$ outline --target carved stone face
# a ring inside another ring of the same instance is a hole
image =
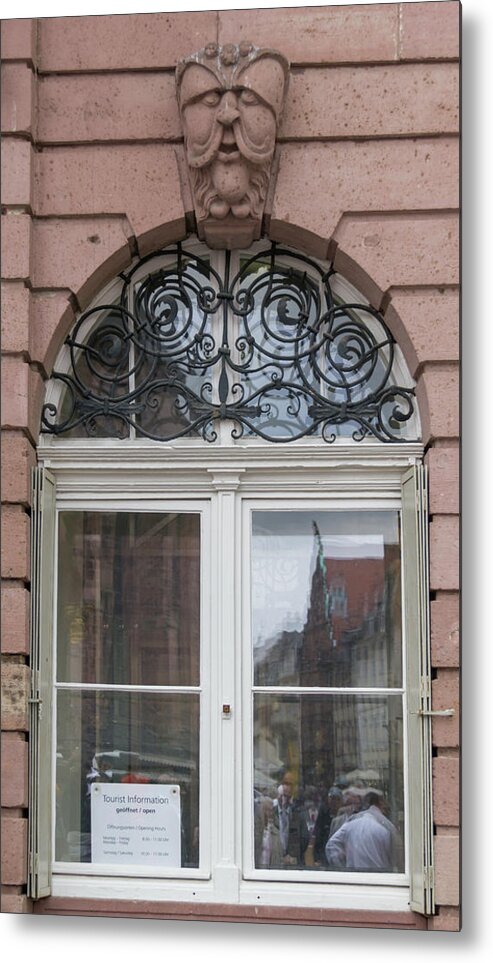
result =
[[[209,217],[220,219],[231,213],[236,218],[259,217],[264,203],[269,171],[275,147],[276,132],[286,90],[288,64],[281,55],[269,50],[258,50],[251,45],[243,43],[238,46],[228,44],[221,48],[213,44],[179,64],[177,71],[178,98],[183,122],[187,159],[190,169],[199,219]]]

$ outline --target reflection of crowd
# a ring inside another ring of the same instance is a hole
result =
[[[254,809],[255,825],[255,868],[271,869],[304,868],[382,872],[403,872],[403,853],[401,839],[389,816],[389,807],[382,790],[362,784],[345,787],[331,786],[328,791],[318,791],[313,787],[306,787],[303,793],[297,791],[295,778],[292,772],[286,771],[274,797],[257,793]]]

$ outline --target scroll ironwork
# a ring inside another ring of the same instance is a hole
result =
[[[273,243],[260,253],[244,257],[235,276],[231,277],[231,254],[226,252],[222,274],[214,269],[207,258],[177,245],[159,252],[159,267],[151,267],[158,254],[149,255],[120,276],[122,284],[118,302],[94,306],[82,314],[65,342],[69,360],[66,370],[54,371],[52,378],[64,384],[59,403],[44,404],[41,430],[57,435],[126,436],[133,434],[165,442],[195,434],[212,443],[218,436],[218,420],[230,419],[234,439],[255,435],[271,442],[285,442],[319,434],[328,443],[343,435],[358,441],[371,437],[387,443],[410,439],[404,428],[414,414],[414,388],[397,384],[396,343],[381,314],[369,305],[342,302],[332,293],[334,270]]]

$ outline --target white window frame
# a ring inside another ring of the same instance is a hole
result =
[[[219,569],[214,575],[224,592],[212,605],[211,639],[218,638],[218,649],[211,663],[211,685],[219,702],[233,705],[233,713],[226,721],[217,710],[210,713],[210,751],[219,758],[241,760],[247,736],[235,722],[236,708],[245,697],[238,668],[228,656],[232,634],[239,638],[245,614],[235,581],[242,564],[240,540],[235,537],[242,524],[242,499],[264,503],[282,497],[298,504],[322,499],[326,505],[381,506],[399,504],[402,474],[423,457],[421,444],[390,445],[340,442],[330,446],[313,439],[281,446],[250,440],[218,447],[192,441],[166,444],[143,441],[68,441],[44,436],[39,449],[39,462],[55,476],[58,506],[92,508],[121,506],[146,509],[151,505],[211,500],[211,533],[219,542],[213,548]],[[241,820],[235,818],[248,794],[240,783],[243,764],[237,765],[232,786],[231,763],[223,766],[210,793],[212,878],[193,878],[139,877],[123,876],[114,872],[105,876],[70,872],[53,874],[51,890],[53,896],[244,904],[397,911],[409,910],[409,886],[406,879],[366,880],[333,873],[323,883],[308,881],[298,870],[277,881],[258,870],[253,879],[244,878],[239,857],[243,844]],[[236,592],[235,604],[228,603]]]
[[[88,502],[84,500],[61,498],[57,500],[55,531],[55,572],[58,572],[58,534],[60,513],[64,511],[102,513],[106,511],[127,512],[200,514],[200,682],[197,686],[109,684],[57,681],[57,634],[58,578],[54,579],[52,660],[53,658],[52,757],[56,761],[57,743],[57,695],[58,691],[172,694],[197,694],[200,699],[199,776],[199,825],[206,827],[199,837],[199,866],[195,868],[166,868],[145,867],[145,877],[153,878],[193,878],[209,879],[211,874],[210,833],[206,832],[210,822],[209,804],[210,794],[210,683],[208,678],[211,659],[210,616],[211,583],[210,574],[211,563],[210,552],[210,501],[182,498],[163,501],[151,500],[138,504],[128,499],[121,500],[116,497],[108,501],[103,500]],[[52,874],[57,875],[119,876],[141,878],[144,874],[144,869],[123,863],[119,865],[57,860],[52,859]],[[56,763],[52,767],[52,837],[55,841],[56,805]]]
[[[403,697],[403,751],[405,850],[406,864],[404,873],[352,873],[333,870],[327,871],[327,882],[352,885],[409,886],[408,805],[408,779],[407,756],[404,749],[407,743],[406,666],[405,622],[402,618],[402,685],[398,687],[370,686],[354,688],[343,687],[259,686],[252,685],[253,673],[251,623],[251,532],[252,512],[257,510],[272,511],[370,511],[375,512],[392,510],[400,514],[401,502],[398,496],[367,498],[355,493],[352,498],[348,491],[328,499],[319,495],[308,499],[304,497],[250,498],[242,500],[243,545],[242,560],[242,617],[243,655],[241,659],[243,707],[243,761],[242,768],[244,775],[243,804],[244,809],[243,830],[244,878],[249,879],[271,881],[275,879],[295,883],[315,883],[321,876],[320,870],[277,870],[255,869],[253,857],[253,830],[251,814],[254,784],[253,779],[253,738],[252,695],[255,691],[270,692],[276,694],[346,694],[383,696],[395,694]],[[401,590],[404,590],[401,565]]]

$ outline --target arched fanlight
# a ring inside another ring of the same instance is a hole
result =
[[[372,438],[385,442],[417,440],[417,419],[413,383],[405,370],[396,343],[381,314],[361,299],[344,299],[333,268],[272,243],[238,258],[226,252],[212,260],[208,252],[179,244],[140,260],[121,276],[109,299],[97,302],[80,316],[70,334],[51,378],[60,390],[49,395],[42,414],[42,432],[73,437],[144,437],[164,442],[195,435],[213,443],[218,437],[218,421],[228,419],[234,439],[256,436],[270,442],[286,442],[317,435],[328,443],[345,436],[357,441]]]

